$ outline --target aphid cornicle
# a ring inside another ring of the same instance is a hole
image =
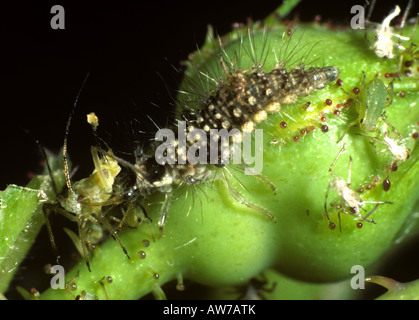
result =
[[[340,195],[333,200],[330,206],[335,207],[338,211],[339,224],[341,227],[340,220],[340,214],[344,213],[358,218],[359,221],[365,221],[375,223],[373,220],[367,218],[377,209],[380,204],[392,204],[392,202],[384,201],[365,201],[355,192],[357,191],[351,189],[351,181],[352,157],[349,157],[348,179],[346,180],[338,176],[334,173],[333,169],[339,159],[345,150],[345,144],[337,155],[335,159],[328,169],[332,177],[329,181],[325,197],[324,207],[327,220],[328,220],[330,229],[334,229],[335,224],[331,222],[327,208],[328,206],[327,200],[331,189],[336,191]],[[376,206],[364,216],[361,215],[361,210],[367,211],[363,207],[367,204],[375,204]]]

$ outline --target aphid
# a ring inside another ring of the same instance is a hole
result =
[[[376,74],[373,80],[365,86],[365,81],[366,77],[364,72],[361,87],[361,92],[356,96],[352,96],[356,104],[356,110],[358,114],[358,118],[348,125],[344,132],[337,142],[341,141],[351,127],[359,124],[362,131],[367,132],[379,132],[378,126],[380,121],[384,119],[386,110],[391,104],[393,100],[393,81],[386,87],[384,83],[378,78],[378,74]],[[344,92],[349,93],[342,89]]]
[[[114,230],[107,219],[105,211],[101,209],[110,201],[112,195],[115,178],[119,173],[121,169],[118,164],[114,159],[105,157],[100,158],[95,148],[91,149],[95,168],[93,172],[89,177],[76,182],[73,184],[70,179],[70,171],[68,162],[67,145],[70,123],[82,89],[88,77],[86,77],[78,94],[67,122],[63,148],[64,168],[67,189],[65,194],[58,192],[49,163],[46,161],[47,166],[51,179],[52,188],[55,194],[55,200],[51,200],[43,206],[46,224],[51,244],[54,252],[57,256],[57,250],[49,219],[49,215],[52,211],[60,214],[72,221],[77,223],[79,232],[78,237],[80,242],[82,255],[90,272],[90,265],[88,255],[88,249],[92,230],[92,224],[100,228],[104,227],[108,230],[110,234],[120,245],[125,254],[129,257],[125,248]],[[47,161],[45,150],[41,147],[42,151]],[[99,124],[95,120],[94,124]],[[111,150],[107,153],[112,154]]]
[[[394,42],[392,38],[396,38],[400,40],[407,41],[411,39],[408,37],[402,36],[393,32],[390,26],[391,21],[400,14],[401,10],[397,4],[394,9],[388,16],[384,18],[382,24],[377,24],[369,23],[376,26],[375,32],[376,34],[376,38],[372,46],[377,56],[381,58],[385,57],[386,58],[391,59],[395,57],[395,55],[393,51],[395,46],[396,47],[401,50],[406,50],[402,44]],[[409,10],[412,4],[412,1],[409,1],[403,19],[401,27],[403,27]],[[375,1],[374,1],[370,8],[370,14],[374,6]]]
[[[363,201],[356,191],[351,189],[351,177],[352,157],[349,157],[348,179],[346,181],[342,178],[335,175],[333,169],[345,149],[345,145],[344,145],[329,168],[329,172],[332,177],[329,181],[325,197],[324,208],[330,226],[335,224],[330,221],[328,210],[327,209],[328,205],[327,201],[330,189],[337,191],[339,196],[333,200],[330,206],[334,207],[338,210],[339,224],[340,226],[340,214],[343,213],[356,217],[360,221],[365,221],[375,223],[372,219],[367,218],[377,209],[380,204],[391,204],[391,202],[385,201]],[[363,207],[367,204],[377,204],[374,208],[364,216],[361,215],[361,210],[367,212]]]
[[[393,127],[386,122],[384,122],[381,127],[381,131],[382,137],[373,137],[368,135],[362,134],[358,134],[380,144],[384,145],[386,148],[381,151],[389,151],[391,154],[391,164],[387,166],[387,176],[383,183],[383,187],[385,191],[389,191],[391,184],[389,178],[390,172],[397,170],[398,163],[402,163],[409,158],[410,151],[405,142],[402,135]],[[390,127],[394,130],[397,137],[396,139],[392,138],[390,132]]]

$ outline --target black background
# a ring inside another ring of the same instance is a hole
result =
[[[147,115],[160,125],[164,126],[171,112],[173,102],[169,93],[173,94],[182,77],[178,63],[203,43],[208,24],[212,24],[220,34],[228,33],[233,22],[245,22],[247,18],[262,19],[280,5],[281,1],[136,1],[108,1],[58,1],[22,1],[0,5],[0,46],[1,50],[0,89],[0,189],[11,183],[22,185],[27,183],[29,174],[40,170],[39,162],[42,157],[33,139],[37,138],[48,148],[57,152],[62,147],[66,121],[82,82],[89,71],[90,75],[84,88],[69,132],[69,153],[74,164],[80,166],[75,179],[88,176],[92,169],[90,147],[94,142],[91,130],[85,119],[86,113],[93,111],[100,117],[100,135],[117,151],[131,151],[129,140],[148,136],[138,133],[127,133],[123,127],[135,117],[138,121],[140,129],[149,133],[156,130]],[[333,23],[349,26],[351,7],[356,4],[364,5],[362,0],[337,1],[307,0],[297,6],[289,18],[297,16],[303,21],[312,21],[316,15],[320,15],[323,22],[330,18]],[[404,11],[407,1],[386,1],[378,0],[371,21],[382,21],[397,2]],[[54,30],[50,28],[51,7],[58,4],[65,8],[65,30]],[[406,262],[405,267],[418,269],[413,265]]]

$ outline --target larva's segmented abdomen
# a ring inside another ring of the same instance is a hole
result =
[[[203,107],[189,120],[193,127],[202,129],[208,133],[211,129],[224,129],[229,130],[235,128],[244,131],[253,131],[256,124],[265,121],[268,113],[278,112],[282,106],[295,102],[299,97],[306,96],[315,91],[324,88],[329,83],[337,79],[339,72],[336,67],[330,66],[321,68],[310,68],[306,70],[297,67],[288,72],[282,68],[276,68],[268,73],[258,70],[249,74],[239,71],[229,75],[226,84],[221,85],[217,92],[206,100]]]

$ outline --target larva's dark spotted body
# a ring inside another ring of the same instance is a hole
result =
[[[330,66],[329,67],[304,69],[300,68],[295,68],[288,72],[283,68],[276,68],[267,74],[260,69],[247,73],[243,71],[237,71],[227,75],[227,80],[221,84],[215,93],[211,95],[202,103],[202,107],[185,118],[186,122],[185,134],[191,133],[193,129],[200,129],[209,134],[211,129],[237,129],[241,132],[252,132],[257,124],[265,121],[269,113],[278,112],[282,106],[295,102],[299,97],[306,96],[315,91],[323,88],[329,83],[337,79],[339,72],[337,68]],[[167,215],[167,211],[171,197],[173,186],[182,184],[193,185],[218,178],[216,167],[223,167],[228,163],[208,164],[191,164],[186,155],[188,150],[194,142],[203,142],[198,139],[194,141],[187,141],[186,150],[181,153],[177,148],[175,155],[178,159],[182,156],[186,164],[167,164],[163,165],[157,164],[155,156],[144,156],[137,158],[136,167],[141,169],[141,174],[137,174],[137,187],[141,194],[149,194],[157,189],[166,195],[166,200],[162,207],[162,213],[159,225],[163,227]],[[273,219],[269,213],[250,204],[238,195],[240,202],[263,213]],[[205,141],[208,151],[208,158],[210,153],[210,141]],[[175,146],[179,145],[178,137],[176,136]],[[221,159],[221,153],[217,157]],[[232,144],[231,140],[227,143]]]
[[[306,96],[315,91],[323,88],[329,83],[337,79],[339,72],[336,67],[330,67],[302,69],[297,67],[288,72],[283,68],[276,68],[267,74],[260,69],[247,74],[241,70],[227,76],[227,84],[222,84],[216,93],[206,100],[202,109],[196,111],[188,121],[192,126],[208,132],[212,129],[223,129],[230,130],[234,128],[244,131],[253,131],[256,124],[265,121],[269,113],[279,112],[281,106],[293,103],[300,97]]]

